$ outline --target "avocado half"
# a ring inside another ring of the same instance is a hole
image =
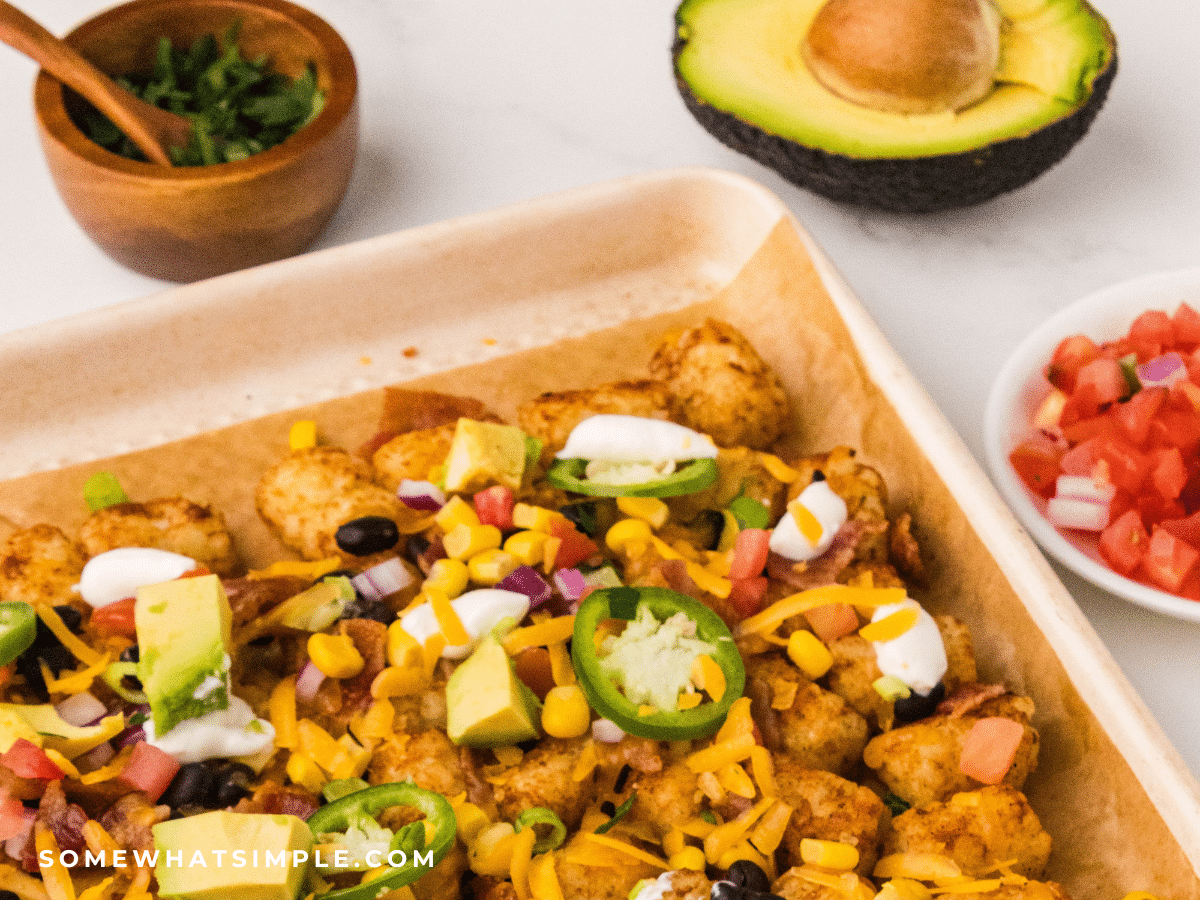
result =
[[[673,53],[677,85],[689,111],[717,140],[773,169],[792,183],[834,200],[904,213],[929,212],[977,204],[1026,184],[1061,160],[1085,133],[1104,102],[1117,69],[1116,41],[1105,19],[1083,0],[996,0],[1002,18],[1000,60],[993,89],[980,100],[956,112],[904,115],[862,107],[830,92],[813,76],[800,53],[803,38],[825,0],[683,0],[676,12],[676,36]]]

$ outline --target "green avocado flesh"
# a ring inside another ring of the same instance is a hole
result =
[[[1029,134],[1072,113],[1088,99],[1095,79],[1113,60],[1114,44],[1105,22],[1081,0],[1005,0],[997,4],[1004,18],[996,87],[987,97],[955,113],[904,115],[871,110],[834,95],[812,76],[801,57],[801,42],[824,0],[684,0],[677,12],[676,72],[682,86],[699,102],[736,117],[779,138],[859,159],[901,159],[962,152],[1003,139]]]

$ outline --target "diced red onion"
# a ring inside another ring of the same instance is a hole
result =
[[[77,768],[83,773],[97,770],[109,762],[114,757],[116,752],[110,742],[104,742],[74,760]]]
[[[113,740],[114,744],[119,748],[123,748],[141,742],[145,740],[145,731],[141,725],[137,725],[126,729],[117,735]]]
[[[296,696],[299,701],[310,702],[315,696],[326,675],[310,660],[301,670],[297,677],[296,686]]]
[[[1085,500],[1055,497],[1047,501],[1047,519],[1057,527],[1090,531],[1102,531],[1109,523],[1110,513],[1109,504]]]
[[[514,570],[496,585],[497,589],[507,590],[524,594],[531,599],[531,609],[535,609],[549,600],[552,596],[553,592],[549,584],[531,567],[522,565]]]
[[[447,500],[443,491],[431,482],[406,479],[402,479],[397,490],[397,496],[408,508],[420,511],[436,512],[444,506]]]
[[[592,735],[594,739],[602,743],[619,743],[627,734],[612,720],[601,718],[592,722]]]
[[[61,718],[68,723],[75,726],[84,726],[93,724],[108,713],[106,706],[89,692],[85,691],[70,696],[55,706]]]
[[[373,566],[353,577],[351,581],[356,590],[368,601],[377,601],[406,588],[414,582],[414,578],[399,557],[392,557]]]
[[[578,601],[587,586],[584,576],[578,569],[572,568],[570,569],[558,569],[553,576],[554,583],[560,594],[568,601]]]
[[[35,820],[38,812],[36,809],[26,808],[22,814],[24,820],[21,831],[4,842],[5,852],[13,859],[21,859],[32,833]]]
[[[1145,362],[1136,367],[1137,376],[1143,387],[1162,386],[1168,387],[1187,378],[1188,374],[1185,362],[1177,352],[1170,351]]]
[[[1056,481],[1055,496],[1059,498],[1082,500],[1106,504],[1112,500],[1116,492],[1115,485],[1105,482],[1099,482],[1094,478],[1086,476],[1070,475],[1059,475]]]

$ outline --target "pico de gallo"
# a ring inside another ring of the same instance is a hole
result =
[[[1095,534],[1100,557],[1117,573],[1178,596],[1200,601],[1200,343],[1200,313],[1184,302],[1172,312],[1153,310],[1140,314],[1120,339],[1099,343],[1083,333],[1069,336],[1058,344],[1044,371],[1048,392],[1031,421],[1033,432],[1010,452],[1010,463],[1031,491],[1044,501],[1047,519],[1058,528]]]

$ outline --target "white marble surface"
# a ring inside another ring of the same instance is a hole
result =
[[[1151,271],[1195,265],[1200,261],[1200,121],[1195,109],[1200,86],[1194,43],[1200,31],[1200,6],[1190,0],[1095,0],[1119,36],[1120,68],[1110,98],[1087,137],[1063,163],[1031,186],[981,207],[914,219],[843,208],[800,190],[720,145],[692,120],[676,94],[669,63],[674,0],[606,0],[602,3],[520,0],[498,5],[469,0],[305,0],[344,35],[359,63],[363,117],[361,157],[346,201],[317,246],[331,246],[627,174],[696,163],[754,176],[781,197],[833,259],[896,348],[981,460],[980,421],[991,380],[1017,342],[1051,312],[1095,288]],[[37,143],[29,101],[35,66],[6,47],[0,47],[0,213],[0,333],[156,292],[167,285],[128,272],[104,256],[77,228],[54,192]],[[1065,582],[1194,773],[1200,773],[1200,665],[1200,629],[1128,605],[1064,574]],[[18,0],[18,5],[58,34],[108,4],[94,0]]]

